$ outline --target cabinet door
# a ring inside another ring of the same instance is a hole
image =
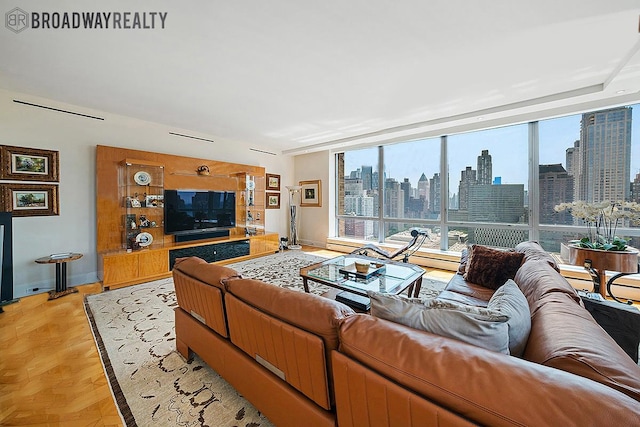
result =
[[[137,253],[135,254],[126,254],[115,256],[108,256],[103,259],[104,276],[103,281],[103,286],[108,286],[112,284],[125,282],[134,280],[138,277],[139,263],[139,258]]]
[[[151,251],[144,251],[144,250],[138,254],[139,260],[139,267],[138,272],[140,278],[166,273],[169,271],[168,260],[168,252],[163,250]]]

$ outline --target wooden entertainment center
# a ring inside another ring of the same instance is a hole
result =
[[[198,256],[210,262],[226,263],[239,261],[276,252],[279,244],[279,234],[265,231],[264,225],[265,205],[265,169],[262,167],[98,145],[96,153],[97,234],[98,274],[105,289],[112,289],[170,276],[173,263],[177,257]],[[164,190],[199,190],[235,192],[235,227],[200,235],[196,234],[182,235],[182,241],[176,241],[176,235],[164,233],[163,196]]]

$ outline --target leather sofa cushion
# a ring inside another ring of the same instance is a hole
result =
[[[445,290],[454,293],[471,297],[488,302],[492,297],[495,290],[491,289],[466,281],[463,276],[459,274],[455,274],[448,283]]]
[[[323,339],[328,350],[338,348],[338,335],[337,328],[342,319],[355,313],[350,307],[336,301],[311,294],[291,290],[252,279],[232,279],[225,282],[226,290],[248,304],[276,318],[319,336]]]
[[[197,257],[177,258],[173,271],[174,283],[178,305],[187,313],[222,336],[228,338],[228,332],[224,309],[223,297],[224,287],[221,280],[231,277],[237,277],[238,273],[234,270],[219,265],[209,264],[205,261]]]
[[[532,241],[524,241],[515,246],[515,251],[524,254],[524,262],[536,260],[544,261],[548,263],[552,268],[559,272],[560,272],[559,266],[554,258],[540,246],[538,242]]]
[[[535,316],[537,309],[547,303],[547,298],[561,294],[572,300],[577,304],[582,305],[581,298],[572,286],[545,261],[537,260],[532,260],[524,263],[517,272],[514,280],[518,285],[527,299],[532,316]]]
[[[345,319],[340,327],[341,353],[384,375],[392,381],[481,425],[633,425],[640,413],[640,405],[627,396],[601,384],[564,372],[493,352],[451,339],[416,330],[368,315],[360,314]],[[541,402],[542,406],[532,402]]]
[[[524,355],[524,359],[586,377],[620,391],[640,402],[640,368],[593,319],[587,310],[581,306],[568,300],[568,296],[560,294],[547,299],[546,303],[538,308],[532,319],[532,328]]]
[[[239,273],[231,268],[215,264],[210,264],[198,257],[186,257],[184,258],[177,258],[173,268],[182,272],[189,276],[194,278],[206,284],[214,286],[224,290],[223,280],[235,277],[241,277]]]

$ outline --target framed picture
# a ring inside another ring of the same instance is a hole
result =
[[[266,192],[266,209],[279,209],[280,207],[280,193],[270,192]]]
[[[302,186],[301,193],[301,198],[300,207],[321,207],[321,180],[311,180],[309,181],[300,181],[298,185]]]
[[[0,175],[0,179],[11,180],[23,180],[53,182],[59,182],[58,151],[0,145],[0,162],[1,166]]]
[[[279,191],[280,191],[280,175],[266,173],[266,179],[267,183],[266,186],[266,190]]]
[[[12,212],[13,216],[50,216],[59,215],[58,200],[58,186],[46,184],[18,184],[6,183],[0,185],[0,203],[3,211],[8,212]]]

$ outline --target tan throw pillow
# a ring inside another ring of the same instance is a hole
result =
[[[498,352],[509,354],[509,336],[508,317],[499,312],[483,308],[458,303],[446,300],[409,298],[399,295],[392,295],[369,291],[368,295],[371,301],[371,315],[414,328],[457,340]]]
[[[513,279],[523,260],[524,254],[519,252],[499,250],[480,245],[471,245],[469,248],[469,257],[464,275],[464,279],[472,283],[477,284],[492,289],[497,289],[505,283],[509,279]]]

